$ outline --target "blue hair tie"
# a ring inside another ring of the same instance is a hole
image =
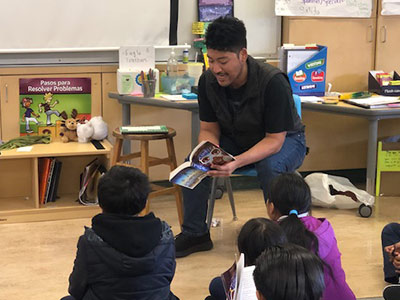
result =
[[[289,214],[289,215],[296,214],[294,215],[298,216],[298,211],[294,209],[290,211]]]

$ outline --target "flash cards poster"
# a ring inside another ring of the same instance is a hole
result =
[[[20,119],[20,135],[50,134],[54,140],[58,136],[58,132],[64,120],[71,117],[71,113],[74,108],[78,111],[78,119],[82,120],[89,120],[91,116],[91,78],[33,78],[25,79],[21,78],[19,81]]]

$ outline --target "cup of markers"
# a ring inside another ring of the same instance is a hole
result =
[[[142,86],[141,86],[144,99],[145,98],[151,98],[155,97],[156,84],[156,80],[154,72],[152,69],[149,69],[148,73],[147,74],[143,71],[141,71],[141,75]]]

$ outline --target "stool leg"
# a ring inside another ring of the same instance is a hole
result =
[[[212,181],[211,192],[209,197],[207,213],[207,217],[206,221],[208,229],[210,229],[211,225],[214,207],[215,201],[215,195],[218,178],[217,177],[213,177]]]
[[[113,166],[118,162],[120,161],[122,147],[123,141],[122,139],[117,138],[113,149],[113,153],[111,162],[111,166]]]
[[[142,140],[141,143],[141,150],[140,167],[143,173],[149,176],[149,142],[145,140]],[[146,203],[146,205],[144,209],[140,214],[141,215],[146,215],[149,213],[150,205],[150,198],[152,197],[149,197]]]
[[[225,177],[224,180],[225,186],[228,193],[228,195],[231,207],[233,216],[233,220],[235,221],[238,219],[236,214],[235,205],[234,201],[233,194],[230,177]]]
[[[179,222],[182,227],[183,221],[183,204],[181,190],[178,186],[174,184],[175,190],[174,195],[175,195],[177,210]],[[170,161],[170,171],[174,170],[177,166],[177,164],[175,152],[173,140],[172,138],[171,138],[166,139],[166,140],[168,155],[168,157]]]

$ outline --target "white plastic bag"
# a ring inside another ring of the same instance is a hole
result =
[[[361,203],[370,206],[374,205],[375,197],[363,190],[361,190],[355,187],[347,178],[320,173],[313,173],[305,177],[305,180],[310,187],[312,198],[312,204],[317,206],[330,208],[347,209],[351,209],[359,207]],[[332,196],[331,191],[335,190],[338,192],[351,192],[346,195],[337,194]],[[355,199],[353,201],[352,195]]]

